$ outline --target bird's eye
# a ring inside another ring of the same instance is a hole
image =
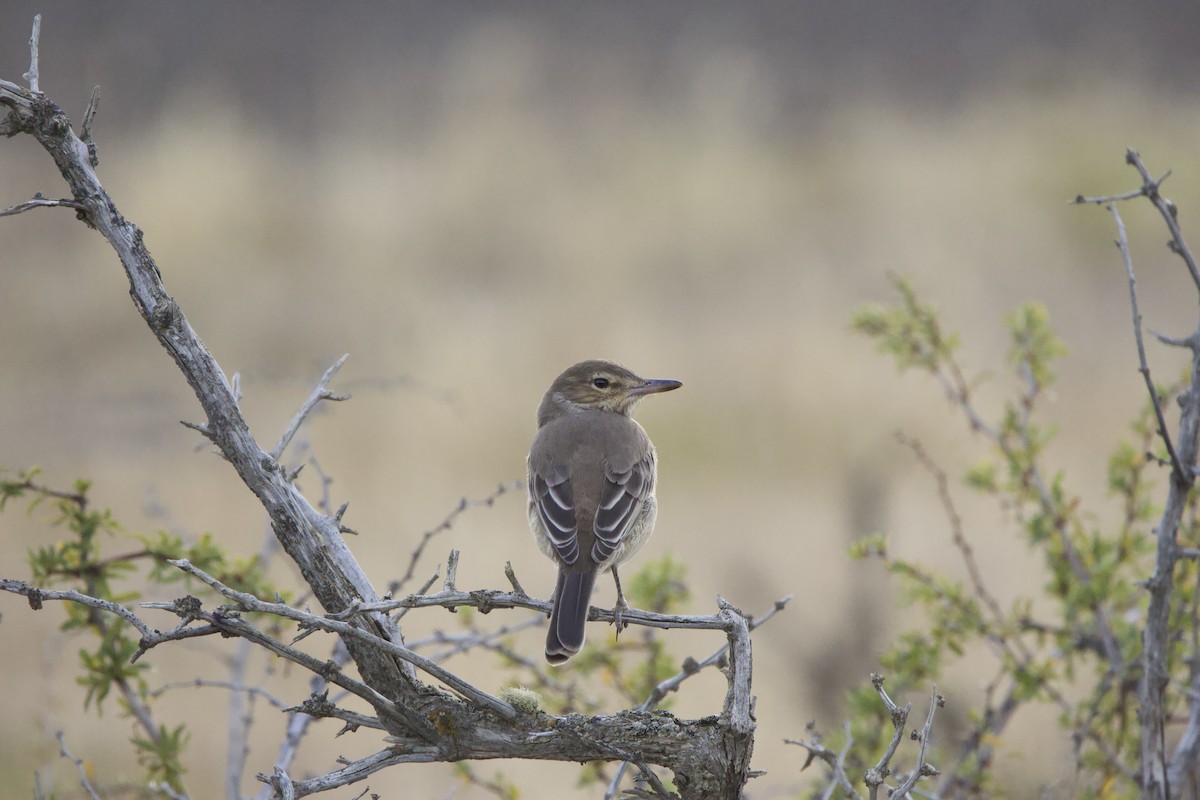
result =
[[[606,377],[597,377],[593,378],[592,383],[593,386],[598,389],[606,389],[609,385],[609,381]]]

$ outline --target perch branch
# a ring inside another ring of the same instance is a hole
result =
[[[336,520],[314,508],[274,457],[258,444],[239,408],[236,389],[196,334],[176,300],[168,293],[141,230],[122,215],[96,175],[93,149],[77,136],[61,107],[41,94],[0,79],[1,133],[32,135],[54,161],[69,188],[79,218],[98,231],[114,249],[127,276],[132,302],[154,337],[174,361],[202,407],[205,419],[196,425],[234,469],[266,511],[278,541],[296,565],[316,600],[331,614],[356,607],[346,621],[318,618],[314,628],[339,633],[362,679],[358,682],[308,655],[271,638],[226,609],[207,612],[191,597],[168,605],[184,622],[172,632],[146,637],[144,626],[140,652],[166,641],[217,632],[247,638],[362,697],[375,708],[397,745],[370,764],[356,762],[356,774],[405,760],[444,761],[517,757],[578,762],[627,759],[635,751],[639,761],[671,769],[682,798],[738,798],[750,773],[748,767],[753,731],[748,625],[730,606],[721,608],[722,625],[709,622],[691,627],[723,628],[730,642],[730,689],[724,714],[714,726],[711,720],[682,721],[669,714],[628,711],[609,716],[523,714],[515,726],[511,706],[490,701],[476,690],[469,703],[419,682],[414,662],[428,669],[404,644],[400,631],[385,613],[369,609],[379,597],[347,546]],[[290,781],[282,767],[278,778],[282,792],[286,781],[300,797],[310,783]],[[646,618],[646,623],[670,628],[674,620]],[[105,608],[106,612],[134,616],[131,611]]]

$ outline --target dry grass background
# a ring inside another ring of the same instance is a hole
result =
[[[1043,300],[1072,351],[1047,413],[1062,431],[1049,456],[1105,521],[1104,458],[1143,399],[1129,332],[1125,285],[1105,214],[1065,204],[1066,199],[1134,187],[1122,148],[1136,145],[1154,170],[1174,169],[1169,188],[1185,223],[1200,213],[1196,60],[1181,40],[1198,15],[1183,3],[1158,5],[1152,17],[1116,4],[1006,3],[1007,10],[824,4],[733,9],[703,5],[516,6],[226,5],[195,9],[139,2],[112,9],[9,1],[0,7],[0,76],[18,81],[32,12],[44,12],[42,88],[78,113],[93,82],[102,84],[99,175],[125,215],[143,227],[169,288],[227,373],[240,372],[246,412],[260,442],[273,442],[322,370],[343,351],[352,355],[336,384],[355,397],[316,418],[305,433],[361,535],[351,545],[378,586],[403,571],[415,540],[458,502],[521,476],[536,400],[557,371],[581,357],[612,357],[647,375],[682,379],[683,391],[645,403],[639,417],[660,447],[660,529],[642,558],[673,554],[687,564],[697,613],[711,610],[717,593],[754,612],[794,591],[793,605],[755,638],[759,729],[753,797],[788,797],[804,784],[798,751],[780,744],[813,717],[828,729],[840,724],[838,693],[876,669],[875,654],[907,619],[879,570],[844,557],[853,538],[882,529],[899,552],[958,569],[931,482],[891,436],[898,427],[919,438],[954,473],[983,455],[928,379],[902,376],[847,329],[854,308],[888,296],[884,271],[908,274],[965,337],[964,361],[992,375],[980,403],[994,412],[1013,383],[1003,372],[1003,313],[1025,300]],[[177,422],[198,417],[196,401],[129,305],[123,273],[101,239],[65,214],[45,210],[0,222],[0,464],[44,467],[50,483],[93,477],[95,498],[134,530],[210,531],[236,553],[258,550],[264,516],[232,472]],[[29,797],[35,768],[65,797],[77,786],[52,737],[59,728],[105,783],[136,775],[118,714],[81,714],[82,691],[72,683],[77,643],[56,634],[57,608],[33,615],[19,598],[0,599],[0,798]],[[552,570],[530,543],[521,498],[510,494],[490,509],[472,509],[431,547],[433,559],[461,548],[460,586],[501,587],[507,558],[532,592],[549,591]],[[1172,333],[1194,326],[1194,301],[1153,217],[1143,208],[1128,212],[1148,324]],[[161,718],[193,725],[189,783],[195,797],[217,796],[225,749],[219,691],[179,690],[160,701]],[[1037,590],[1042,578],[997,511],[957,490],[971,537],[1001,598]],[[1014,797],[1068,777],[1050,720],[1030,714],[999,759]],[[0,205],[62,190],[51,163],[28,136],[0,142]],[[377,776],[369,783],[386,797],[484,797],[440,768],[411,767]],[[0,575],[23,577],[25,550],[54,536],[41,513],[0,517]],[[485,764],[514,778],[528,797],[597,796],[595,787],[570,794],[577,771],[569,765]],[[151,656],[153,682],[217,674],[229,649],[185,646]],[[333,741],[331,724],[312,733],[295,774],[327,771],[335,754],[364,755],[376,746],[369,732]],[[687,686],[674,710],[697,716],[718,710],[722,681],[710,676]],[[987,674],[967,664],[944,690],[959,710],[977,702]],[[250,771],[269,770],[280,722],[262,709]],[[711,652],[713,638],[677,632],[670,646],[680,656]],[[478,660],[452,664],[493,690],[500,677]],[[282,671],[277,692],[292,703],[304,696],[298,677]],[[412,622],[416,631],[455,623],[434,611]],[[1164,377],[1180,365],[1158,350],[1152,363]],[[541,652],[537,633],[520,641],[531,655]]]

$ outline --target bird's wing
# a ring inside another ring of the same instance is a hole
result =
[[[606,464],[604,483],[594,522],[595,540],[590,554],[594,562],[603,563],[617,551],[644,501],[652,492],[655,472],[654,453],[652,449],[626,469]]]
[[[566,564],[574,564],[579,554],[576,517],[572,487],[569,477],[569,468],[563,464],[548,469],[548,475],[530,467],[530,490],[545,530],[558,554]]]

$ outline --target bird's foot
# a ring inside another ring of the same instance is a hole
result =
[[[629,624],[623,620],[623,613],[631,608],[626,600],[621,596],[613,609],[613,613],[615,629],[615,634],[618,639],[620,634]]]

